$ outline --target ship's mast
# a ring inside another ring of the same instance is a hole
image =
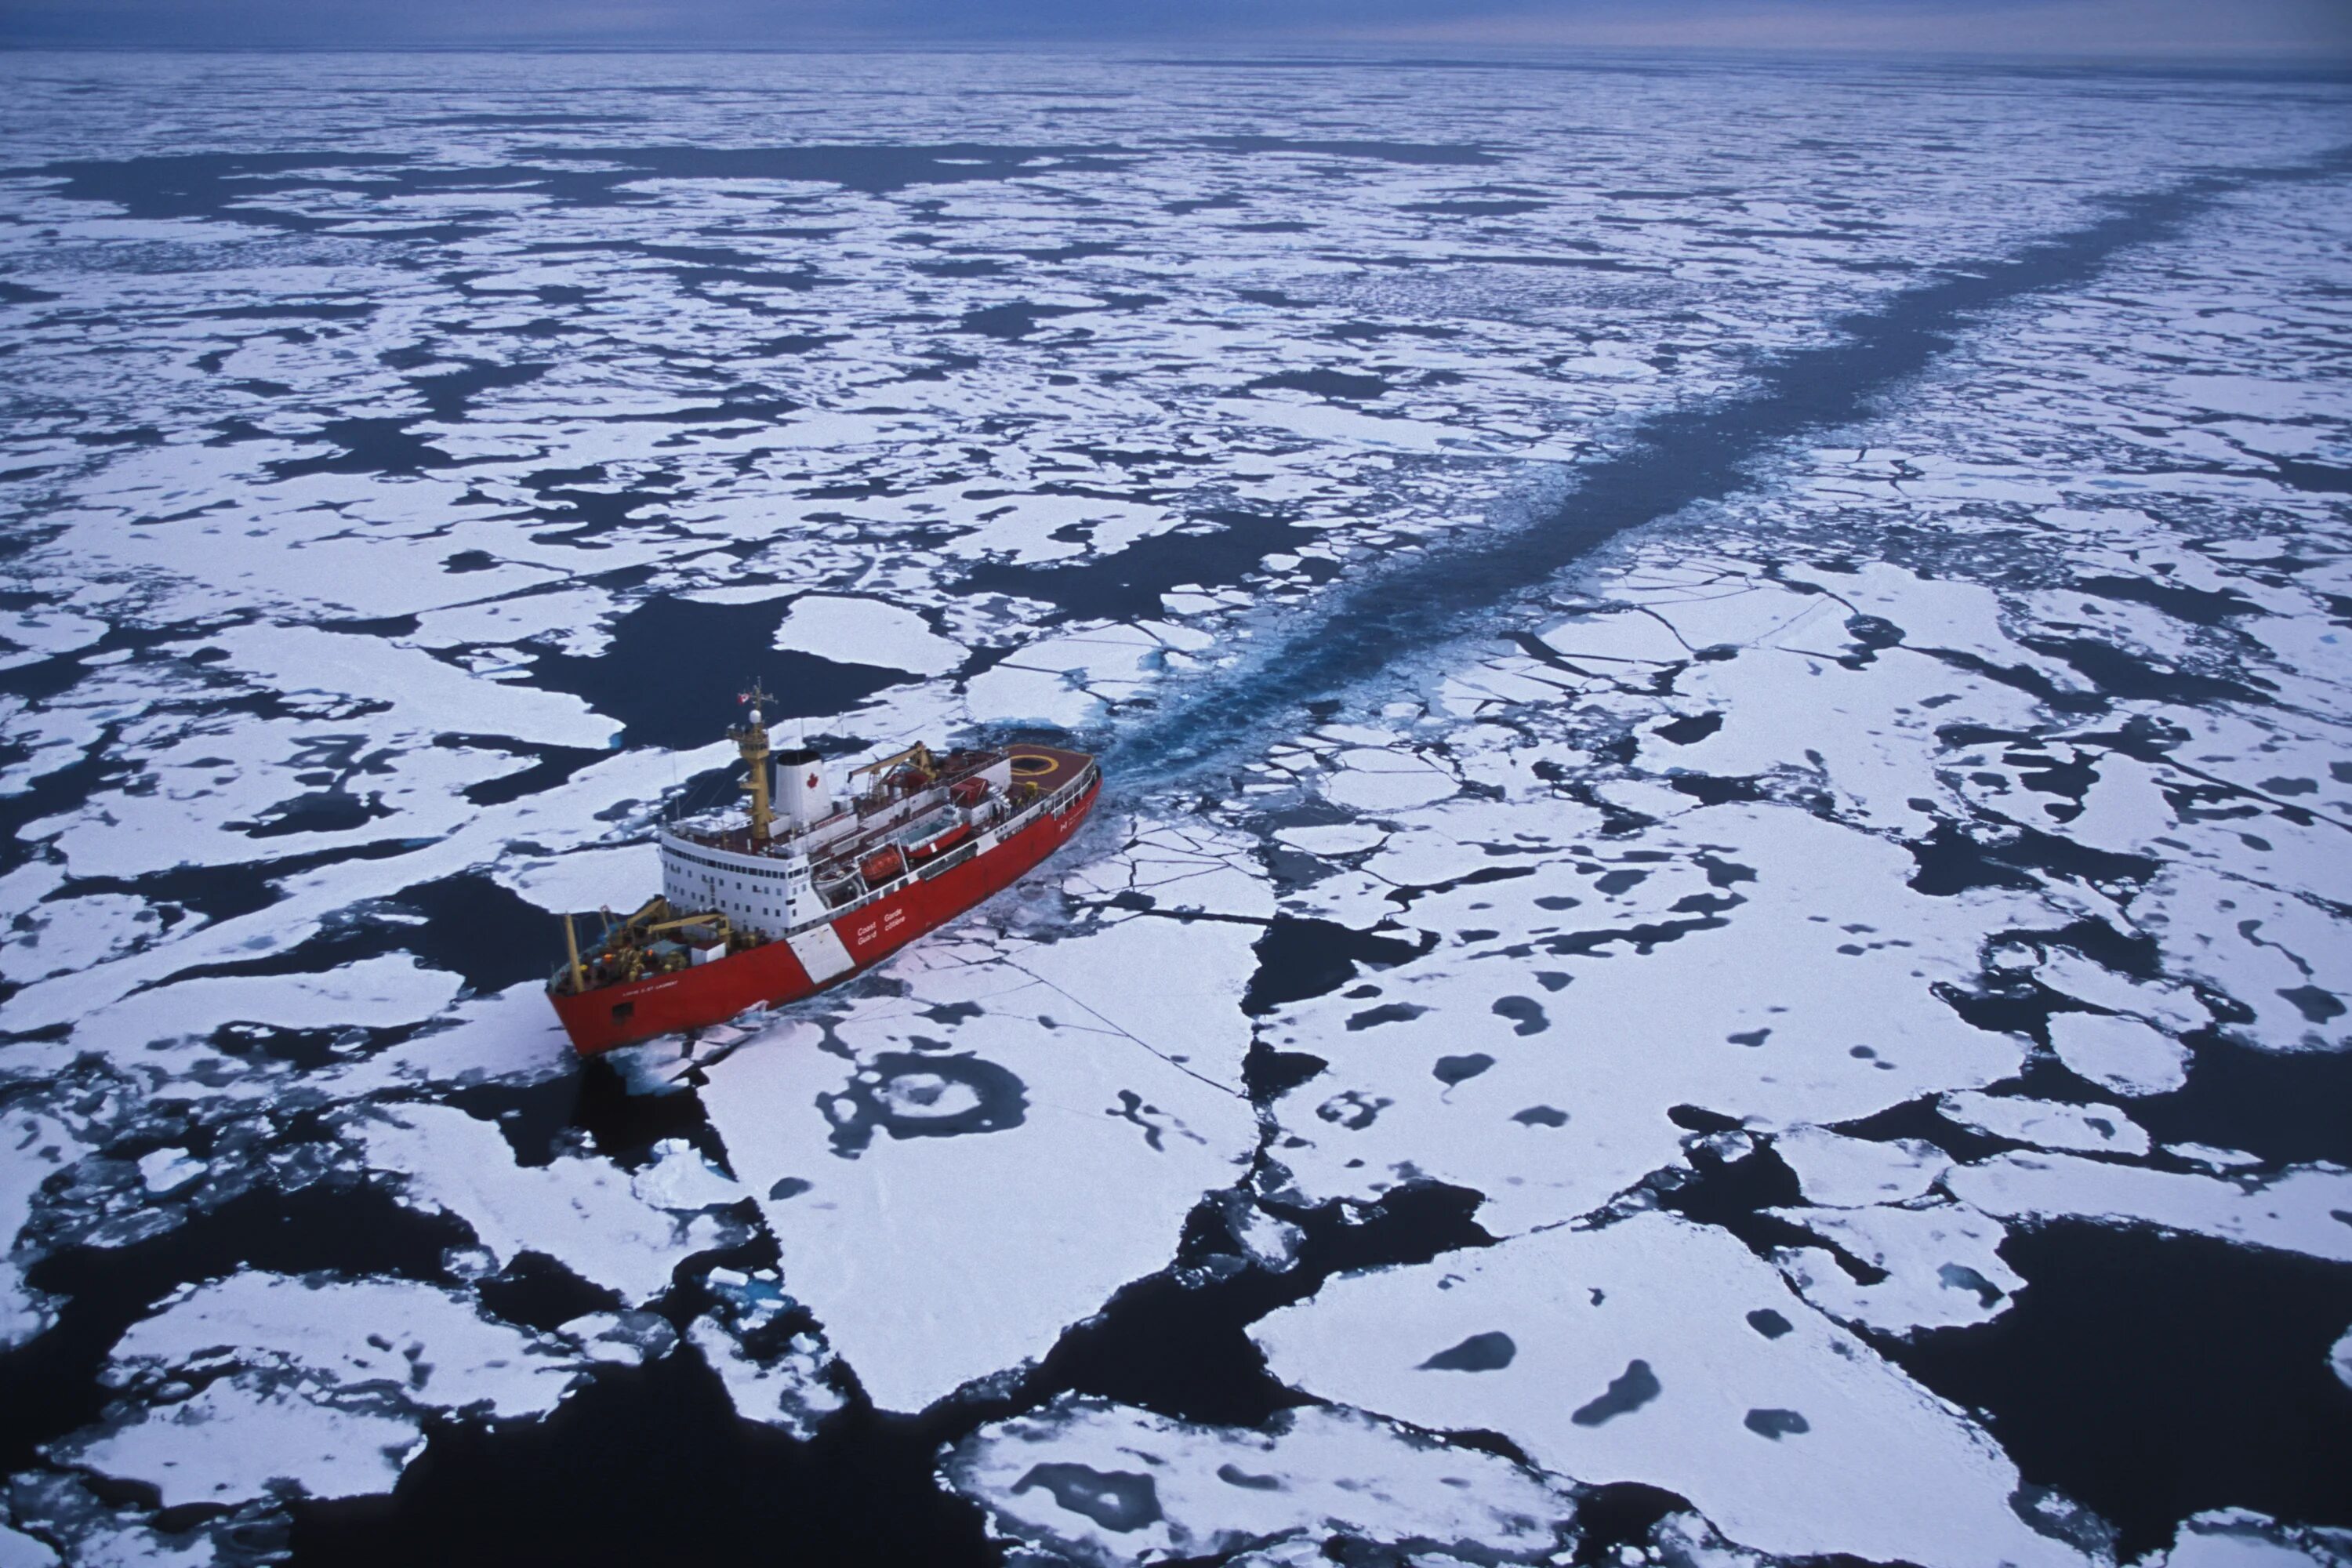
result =
[[[761,705],[772,700],[755,682],[744,700],[751,703],[745,724],[728,732],[736,743],[748,770],[742,789],[750,797],[751,837],[754,843],[764,844],[770,839],[774,815],[770,804],[768,765],[771,753]]]

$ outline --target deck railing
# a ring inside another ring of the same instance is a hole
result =
[[[786,937],[848,915],[898,890],[912,878],[927,879],[939,875],[969,859],[978,851],[977,842],[961,847],[941,860],[912,870],[846,904],[835,907],[783,933]],[[1060,813],[1098,777],[1098,765],[1090,763],[1075,780],[1006,821],[1002,837],[1009,837],[1047,813]]]

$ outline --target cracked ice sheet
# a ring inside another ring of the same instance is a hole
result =
[[[780,1248],[785,1287],[820,1319],[829,1342],[879,1408],[911,1412],[1046,1353],[1066,1327],[1094,1314],[1121,1286],[1165,1268],[1186,1216],[1205,1192],[1233,1184],[1255,1151],[1257,1123],[1238,1083],[1250,1032],[1237,1005],[1254,968],[1255,927],[1137,916],[1043,944],[973,932],[939,936],[885,968],[908,994],[854,1000],[828,1027],[790,1022],[747,1041],[709,1067],[702,1099],[736,1174],[754,1195]]]
[[[351,1130],[369,1168],[392,1184],[411,1206],[446,1213],[465,1222],[500,1267],[527,1251],[543,1253],[588,1282],[613,1290],[632,1306],[667,1290],[676,1267],[694,1253],[728,1245],[732,1231],[708,1213],[662,1207],[634,1192],[629,1173],[599,1157],[563,1154],[541,1166],[520,1166],[498,1126],[447,1105],[403,1105],[383,1107]]]
[[[1436,1431],[1492,1430],[1514,1440],[1544,1469],[1586,1483],[1641,1482],[1681,1494],[1731,1541],[1778,1555],[1845,1554],[1943,1568],[2083,1564],[2079,1553],[2029,1529],[2011,1504],[2021,1478],[1988,1435],[1791,1295],[1776,1272],[1727,1234],[1652,1212],[1596,1230],[1552,1229],[1426,1264],[1334,1279],[1312,1300],[1272,1313],[1251,1329],[1276,1377],[1300,1389]]]
[[[146,990],[88,1015],[76,1027],[75,1041],[83,1048],[100,1047],[132,1064],[147,1047],[173,1040],[203,1040],[227,1023],[246,1023],[303,1029],[413,1024],[431,1017],[455,999],[463,984],[456,974],[428,968],[404,954],[372,958],[320,974],[202,977]]]
[[[1147,899],[1154,910],[1174,913],[1202,913],[1253,921],[1268,920],[1276,911],[1276,895],[1254,860],[1250,842],[1202,822],[1150,822],[1135,819],[1125,826],[1126,840],[1117,853],[1076,868],[1064,879],[1064,890],[1081,900],[1111,900],[1125,894]]]
[[[1415,1178],[1448,1182],[1485,1194],[1479,1222],[1499,1235],[1589,1213],[1654,1170],[1679,1163],[1684,1131],[1666,1113],[1685,1104],[1762,1124],[1849,1121],[1937,1090],[1998,1082],[2021,1067],[2026,1043],[1965,1024],[1931,989],[1974,977],[1979,932],[2007,906],[2000,898],[1921,899],[1904,885],[1911,862],[1900,849],[1787,807],[1740,805],[1693,811],[1670,826],[1611,842],[1612,861],[1534,858],[1535,874],[1422,896],[1402,919],[1425,928],[1480,927],[1346,994],[1286,1007],[1267,1020],[1267,1042],[1331,1064],[1275,1105],[1285,1134],[1273,1152],[1303,1202],[1369,1197]],[[1464,840],[1539,834],[1544,818],[1535,805],[1447,810],[1444,826]],[[1409,883],[1441,875],[1442,837],[1413,850],[1425,863],[1394,874]],[[1496,862],[1456,849],[1454,876]],[[1398,850],[1393,843],[1365,868],[1374,877]]]
[[[1477,1449],[1449,1447],[1355,1411],[1311,1406],[1280,1412],[1261,1429],[1202,1426],[1087,1396],[1066,1394],[1035,1412],[982,1427],[950,1451],[940,1467],[947,1484],[988,1510],[992,1533],[1095,1568],[1119,1568],[1145,1558],[1206,1559],[1282,1541],[1408,1543],[1418,1552],[1452,1552],[1467,1562],[1540,1562],[1556,1550],[1575,1506],[1570,1489]]]
[[[2116,1225],[2143,1225],[2343,1262],[2352,1259],[2352,1173],[2326,1164],[2291,1167],[2273,1176],[2235,1179],[2159,1171],[2071,1155],[2012,1153],[1951,1169],[1944,1180],[1948,1192],[1989,1215],[2028,1223],[2074,1218]]]
[[[1141,694],[1166,663],[1209,647],[1212,639],[1204,634],[1162,622],[1112,624],[1034,641],[966,683],[970,720],[983,723],[1027,720],[1076,730],[1097,718],[1101,704],[1121,702]]]
[[[413,1035],[358,1062],[330,1068],[310,1081],[348,1101],[386,1089],[415,1090],[429,1086],[461,1087],[493,1081],[523,1084],[544,1082],[575,1070],[576,1053],[547,1004],[545,987],[538,982],[524,982],[491,995],[466,997],[434,1020],[434,1027]]]

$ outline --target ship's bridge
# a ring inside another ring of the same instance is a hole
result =
[[[758,852],[724,847],[725,835],[690,837],[666,827],[660,834],[664,897],[676,910],[715,910],[725,915],[738,929],[776,935],[821,913],[811,886],[809,858],[793,848],[780,845],[775,852]]]

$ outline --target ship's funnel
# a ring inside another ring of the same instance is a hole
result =
[[[781,817],[794,829],[806,827],[835,815],[830,784],[818,750],[803,747],[780,751],[775,753],[776,795]]]

